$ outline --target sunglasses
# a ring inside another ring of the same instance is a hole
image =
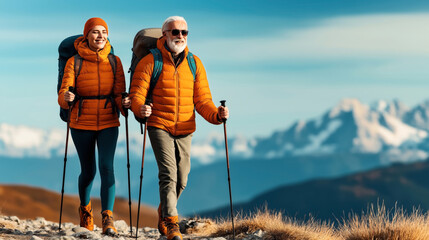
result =
[[[184,36],[187,36],[189,32],[188,30],[184,30],[174,29],[172,30],[165,30],[167,31],[171,31],[172,35],[175,36],[179,35],[180,33]]]

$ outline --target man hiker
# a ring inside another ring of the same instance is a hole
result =
[[[158,229],[162,235],[166,235],[168,240],[178,240],[183,239],[179,230],[177,204],[178,198],[185,188],[190,170],[190,153],[192,133],[196,130],[195,117],[195,110],[206,120],[213,124],[221,124],[223,120],[229,117],[228,108],[222,106],[216,107],[213,102],[204,66],[199,58],[194,55],[196,68],[194,76],[190,68],[188,57],[193,55],[188,52],[187,43],[188,29],[186,20],[182,17],[173,16],[166,19],[162,27],[162,37],[157,40],[157,47],[162,55],[163,64],[162,71],[147,104],[146,100],[154,67],[154,54],[148,54],[137,64],[131,83],[130,97],[131,101],[131,109],[138,118],[147,118],[148,133],[157,162],[159,171],[159,181],[160,203],[158,210],[159,218]]]

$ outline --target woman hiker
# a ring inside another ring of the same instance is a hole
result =
[[[111,46],[108,40],[108,26],[102,18],[91,18],[84,24],[83,37],[77,38],[74,44],[79,56],[75,56],[69,59],[65,68],[61,88],[59,92],[58,102],[62,108],[68,109],[68,102],[74,102],[70,118],[70,124],[71,134],[80,160],[81,172],[79,176],[78,183],[80,202],[79,212],[80,218],[80,225],[92,231],[94,227],[90,195],[93,181],[96,174],[96,167],[95,150],[98,149],[98,165],[101,178],[101,189],[102,219],[103,234],[115,235],[117,232],[113,224],[113,210],[115,195],[114,156],[118,136],[119,118],[119,111],[124,115],[124,108],[129,108],[131,104],[129,98],[121,99],[121,93],[125,91],[125,80],[123,68],[120,60],[117,56],[109,55],[111,51]],[[75,58],[81,56],[80,71],[75,69]],[[116,70],[111,63],[113,57],[116,63]],[[70,86],[75,88],[73,92],[68,91]],[[76,80],[74,74],[78,74]]]

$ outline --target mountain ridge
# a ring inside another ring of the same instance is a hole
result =
[[[426,176],[429,171],[429,160],[406,164],[397,163],[387,167],[379,168],[363,172],[335,178],[323,178],[307,181],[297,184],[280,186],[262,193],[248,201],[234,204],[235,211],[247,214],[254,212],[258,209],[266,209],[277,212],[283,212],[287,215],[302,220],[307,219],[311,216],[318,220],[334,222],[346,218],[348,213],[360,213],[369,209],[371,205],[376,206],[382,204],[388,209],[402,208],[407,212],[412,212],[416,207],[423,212],[429,211],[429,181]],[[229,213],[229,206],[225,205],[224,207],[200,213],[199,216],[212,218],[221,217],[227,217]]]
[[[429,99],[410,109],[398,100],[388,101],[380,100],[367,106],[356,99],[344,99],[320,116],[313,119],[296,121],[284,130],[274,131],[270,136],[262,138],[246,138],[239,135],[228,138],[230,155],[238,159],[258,158],[267,159],[274,157],[339,153],[384,153],[391,161],[395,161],[393,154],[396,151],[408,153],[412,150],[415,152],[414,156],[408,156],[409,160],[424,159],[429,157],[429,148],[425,145],[421,145],[422,142],[429,142]],[[26,126],[16,126],[0,122],[0,156],[15,157],[38,157],[47,158],[61,156],[64,150],[65,131],[58,129],[45,130]],[[209,134],[206,139],[194,141],[191,150],[192,157],[197,166],[209,164],[224,158],[224,140],[222,134],[218,133]],[[130,153],[132,157],[141,155],[142,137],[139,133],[130,133]],[[117,149],[117,155],[122,157],[126,154],[125,137],[120,133]],[[74,148],[70,148],[69,155],[76,155]],[[148,153],[152,151],[149,142],[147,148]],[[153,160],[152,154],[147,154]],[[395,154],[398,158],[401,154]]]

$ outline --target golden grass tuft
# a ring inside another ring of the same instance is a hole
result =
[[[338,240],[341,238],[336,237],[333,227],[324,223],[320,223],[313,220],[308,221],[304,223],[298,223],[288,218],[284,219],[281,213],[272,213],[265,209],[264,211],[258,210],[256,213],[244,218],[236,217],[235,220],[235,232],[238,239],[243,238],[248,234],[254,233],[258,230],[261,230],[265,232],[263,239],[270,240],[332,240]],[[230,221],[223,219],[216,223],[209,223],[203,228],[195,230],[193,233],[201,236],[224,237],[232,237],[232,225]]]
[[[254,214],[247,217],[236,216],[235,221],[236,238],[241,239],[259,230],[264,231],[263,239],[266,240],[429,240],[429,217],[428,213],[423,213],[417,209],[408,214],[401,208],[396,207],[394,210],[387,210],[383,203],[375,207],[371,205],[366,212],[361,215],[355,214],[350,214],[348,219],[344,220],[335,227],[333,224],[311,220],[300,222],[290,218],[283,217],[281,213],[274,213],[267,210],[259,210]],[[206,219],[203,227],[193,229],[192,233],[200,236],[223,237],[232,239],[232,225],[229,220],[221,219],[216,222]]]
[[[348,220],[343,223],[339,230],[339,235],[345,240],[421,240],[425,240],[429,239],[429,220],[428,215],[415,208],[412,213],[408,214],[401,208],[396,208],[392,210],[386,210],[386,206],[382,205],[377,205],[376,209],[372,204],[367,213],[360,216],[354,214],[350,216]]]

